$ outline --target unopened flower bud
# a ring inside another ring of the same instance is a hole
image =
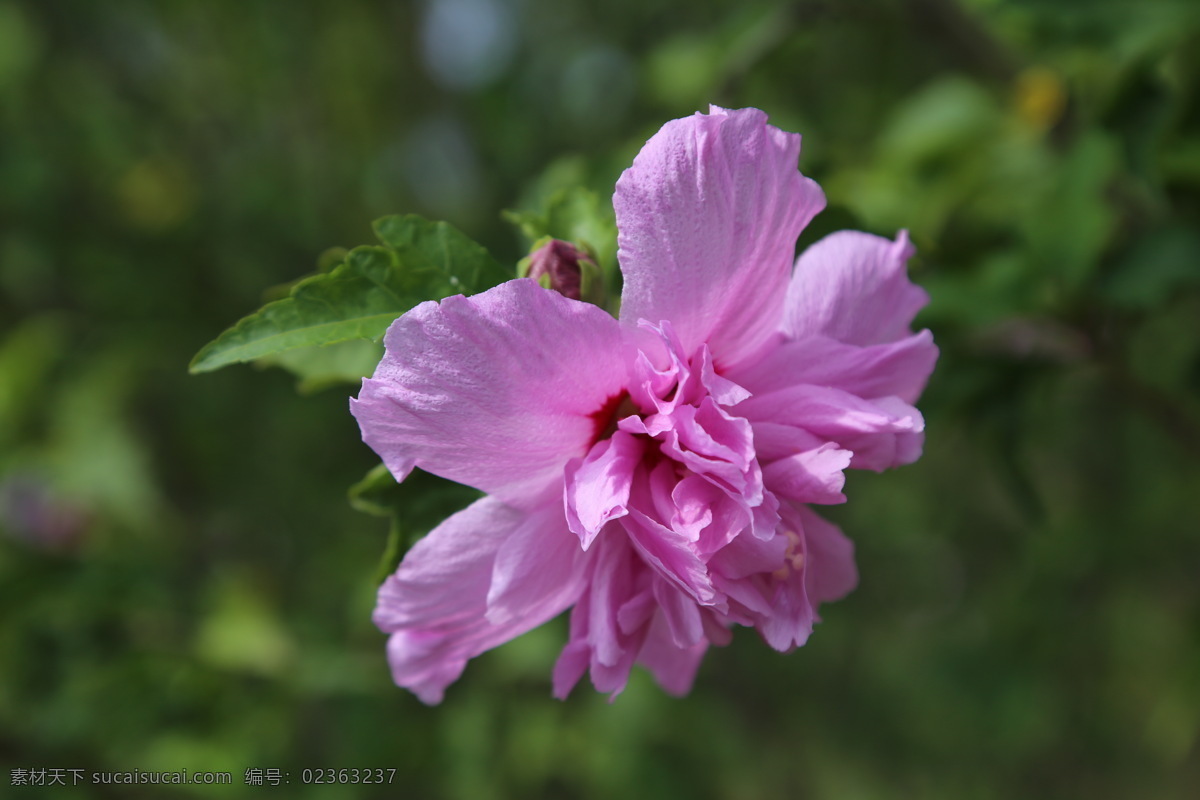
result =
[[[596,296],[601,287],[599,268],[591,255],[586,251],[566,241],[546,238],[538,242],[531,254],[517,265],[520,276],[532,278],[545,288],[552,289],[569,298],[591,302],[599,302],[602,298]]]

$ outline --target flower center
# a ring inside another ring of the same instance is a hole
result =
[[[609,397],[598,410],[589,415],[594,424],[594,435],[590,446],[609,438],[616,432],[619,420],[631,415],[639,413],[639,409],[633,403],[627,391],[623,391],[618,394]]]

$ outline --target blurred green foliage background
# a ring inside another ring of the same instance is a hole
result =
[[[1187,798],[1200,796],[1200,8],[1188,0],[815,0],[811,2],[468,0],[214,3],[137,0],[0,0],[0,764],[5,796],[46,796],[54,790],[7,787],[11,768],[231,770],[233,787],[74,787],[73,797],[750,798]],[[344,488],[375,464],[346,408],[351,384],[301,395],[286,372],[238,367],[190,378],[185,365],[202,344],[263,301],[265,289],[313,271],[326,248],[371,242],[370,220],[397,211],[447,219],[513,265],[527,245],[499,215],[502,208],[534,208],[554,187],[583,183],[607,198],[620,171],[662,122],[708,105],[763,107],[777,126],[805,134],[802,169],[825,186],[830,203],[803,241],[848,226],[890,235],[906,226],[920,249],[912,274],[933,296],[920,322],[932,328],[944,355],[922,404],[929,430],[925,459],[896,473],[851,475],[848,504],[828,512],[858,544],[861,588],[833,607],[806,648],[780,657],[747,632],[708,656],[689,699],[669,699],[641,673],[613,706],[583,686],[564,704],[549,698],[549,669],[566,633],[561,621],[474,661],[440,708],[427,708],[389,682],[381,637],[368,621],[387,524],[349,509]],[[391,787],[299,786],[302,768],[396,767]],[[248,767],[289,770],[288,788],[242,786]]]

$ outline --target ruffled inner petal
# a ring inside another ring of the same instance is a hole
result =
[[[698,607],[692,598],[649,568],[625,539],[609,536],[597,542],[598,555],[591,565],[593,571],[589,590],[583,594],[572,613],[570,637],[554,668],[554,696],[565,698],[585,672],[590,672],[592,683],[598,691],[609,693],[612,700],[624,690],[634,662],[643,663],[668,692],[682,695],[690,689],[701,659],[709,643],[726,644],[729,640],[729,630],[708,610]]]
[[[867,400],[831,387],[799,385],[783,390],[755,395],[734,409],[751,421],[761,458],[787,457],[812,448],[812,443],[832,442],[853,453],[850,467],[879,471],[910,462],[919,456],[923,440],[924,420],[917,409],[897,397],[886,397]]]
[[[567,466],[565,480],[565,505],[567,522],[570,530],[578,536],[584,549],[588,548],[605,524],[626,514],[630,491],[635,471],[644,450],[639,438],[618,429],[611,438],[597,443],[584,459],[570,462]]]
[[[797,384],[828,386],[862,397],[896,396],[910,403],[914,402],[924,389],[938,356],[930,331],[926,330],[883,344],[862,346],[844,343],[823,335],[814,335],[782,344],[755,363],[732,371],[728,377],[757,395],[781,390]]]
[[[777,495],[799,502],[822,504],[833,504],[846,502],[846,498],[842,491],[845,481],[844,470],[850,465],[853,453],[830,442],[811,450],[806,450],[767,465],[763,471],[765,484]]]
[[[858,581],[853,559],[853,547],[837,528],[802,505],[789,504],[783,507],[783,522],[770,549],[758,544],[759,553],[745,546],[753,544],[748,540],[740,549],[728,548],[732,552],[715,566],[718,571],[717,585],[730,597],[729,618],[739,623],[755,627],[772,648],[785,652],[806,643],[818,618],[816,604],[843,597]],[[782,557],[771,570],[757,569],[762,564],[770,564],[779,548],[783,548]]]

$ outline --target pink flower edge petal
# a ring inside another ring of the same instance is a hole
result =
[[[618,229],[619,258],[624,278],[621,315],[623,320],[672,321],[687,354],[706,342],[719,369],[739,362],[778,327],[797,236],[825,203],[822,190],[797,170],[801,138],[768,125],[766,114],[756,109],[729,111],[713,107],[711,112],[668,122],[647,143],[618,181],[614,198]]]

